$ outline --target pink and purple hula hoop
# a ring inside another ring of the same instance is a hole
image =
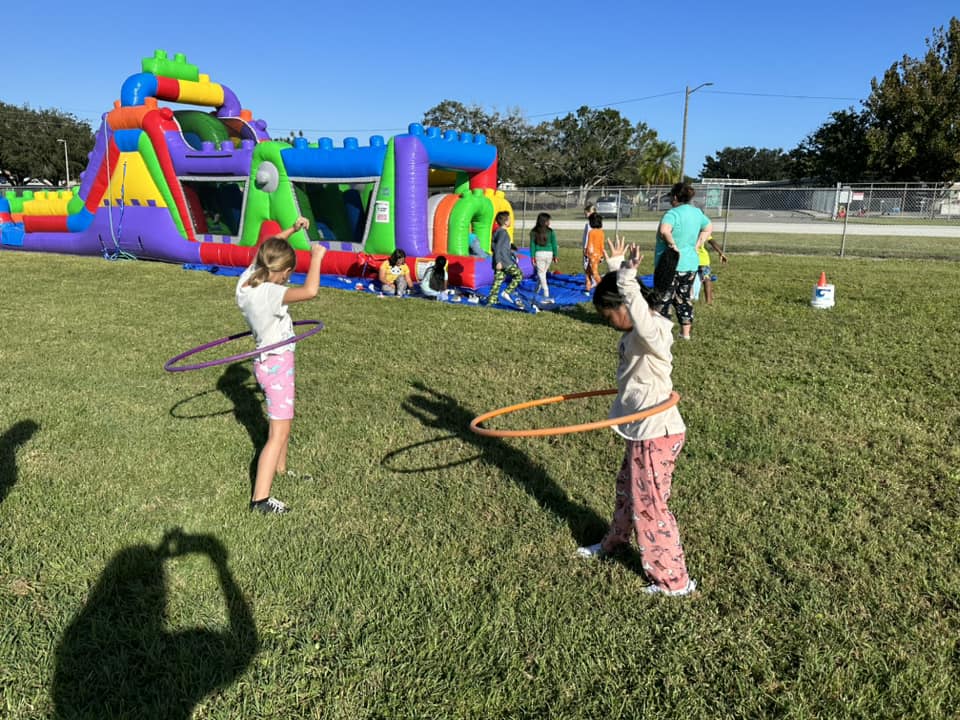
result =
[[[301,320],[293,322],[293,326],[308,325],[315,326],[305,332],[282,341],[246,352],[205,362],[188,365],[175,365],[180,361],[204,351],[244,337],[251,336],[253,332],[247,331],[227,336],[193,348],[170,359],[164,365],[164,369],[169,372],[179,372],[197,370],[226,364],[257,356],[264,352],[300,341],[315,334],[324,328],[324,324],[318,320]]]

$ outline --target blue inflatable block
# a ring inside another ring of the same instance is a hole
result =
[[[23,245],[24,231],[24,227],[22,223],[5,223],[0,228],[0,244],[19,247]]]

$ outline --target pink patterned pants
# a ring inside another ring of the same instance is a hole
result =
[[[667,504],[671,494],[671,481],[676,459],[685,441],[685,433],[639,441],[627,441],[624,459],[616,481],[616,502],[611,526],[601,543],[604,552],[610,552],[630,542],[631,532],[635,532],[643,562],[643,568],[652,581],[665,590],[677,590],[686,587],[689,579],[677,523]]]

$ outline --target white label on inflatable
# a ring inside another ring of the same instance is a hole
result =
[[[382,223],[390,223],[390,205],[389,201],[376,201],[375,206],[375,222]]]

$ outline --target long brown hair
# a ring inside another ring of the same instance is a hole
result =
[[[267,281],[272,272],[283,272],[294,269],[296,265],[296,253],[286,240],[276,237],[271,237],[262,243],[257,253],[255,261],[255,268],[246,284],[250,287],[255,287]]]
[[[544,247],[549,245],[549,223],[552,217],[547,213],[543,212],[538,214],[535,225],[531,232],[535,245]]]

